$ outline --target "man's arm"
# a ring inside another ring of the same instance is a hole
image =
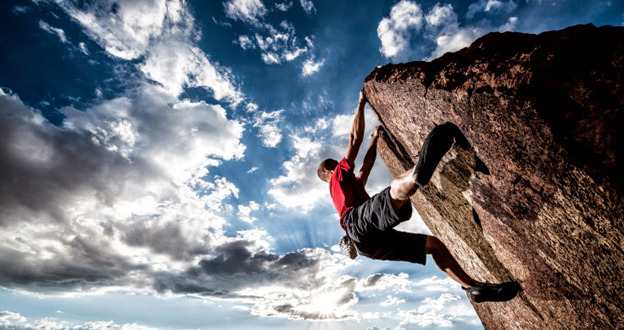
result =
[[[349,145],[345,157],[349,164],[353,165],[359,151],[360,146],[362,142],[365,128],[364,109],[367,100],[365,96],[363,91],[361,91],[357,110],[355,116],[350,134]]]
[[[376,157],[377,141],[379,137],[382,132],[382,127],[378,125],[372,135],[372,141],[368,149],[364,159],[363,164],[358,176],[362,181],[365,186],[369,175],[373,167]]]

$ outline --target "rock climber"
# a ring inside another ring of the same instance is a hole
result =
[[[393,229],[398,224],[411,218],[412,208],[409,198],[419,187],[428,183],[441,159],[454,143],[461,148],[470,148],[469,142],[454,124],[448,123],[437,126],[428,134],[422,147],[417,165],[394,179],[388,187],[379,193],[370,197],[364,188],[375,161],[377,140],[384,132],[379,125],[372,134],[372,141],[365,155],[362,166],[357,176],[354,173],[354,163],[364,137],[365,125],[364,110],[367,99],[362,90],[350,134],[349,142],[345,156],[339,161],[330,158],[321,162],[318,168],[318,177],[329,184],[331,196],[340,217],[340,225],[346,234],[340,242],[341,250],[352,258],[361,255],[372,259],[404,261],[425,265],[427,253],[431,255],[436,265],[451,278],[460,284],[474,302],[510,300],[515,296],[519,288],[516,282],[496,284],[480,282],[467,275],[446,247],[438,238],[428,235],[404,232]]]

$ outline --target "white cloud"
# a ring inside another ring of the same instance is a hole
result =
[[[173,41],[168,41],[154,45],[149,51],[145,62],[139,66],[146,77],[159,83],[174,96],[180,95],[185,87],[203,87],[212,91],[216,100],[228,99],[235,103],[242,101],[242,95],[232,84],[229,70],[218,66],[210,62],[205,54],[197,47],[188,45],[183,42]]]
[[[354,118],[352,114],[345,114],[341,115],[338,115],[331,119],[332,132],[332,136],[336,137],[340,136],[344,137],[348,137],[351,130]]]
[[[437,26],[455,23],[457,19],[456,15],[451,4],[447,4],[442,6],[438,3],[434,5],[434,6],[425,17],[427,24],[433,26]]]
[[[238,198],[239,190],[234,184],[223,177],[216,177],[213,182],[205,182],[203,187],[205,192],[208,193],[201,198],[206,203],[206,207],[216,212],[225,212],[230,211],[231,205],[225,202],[231,198]]]
[[[256,48],[250,37],[246,35],[241,35],[240,37],[239,35],[238,43],[241,47],[244,50]]]
[[[512,0],[507,1],[501,0],[480,0],[471,4],[468,8],[466,15],[467,18],[473,18],[477,14],[481,12],[492,13],[496,12],[500,12],[509,13],[513,11],[517,8],[517,4]]]
[[[258,170],[259,168],[255,166],[251,168],[246,172],[249,174],[250,174]]]
[[[31,321],[17,313],[6,311],[0,311],[0,326],[9,328],[28,329],[82,329],[115,330],[144,330],[157,329],[133,323],[118,324],[112,321],[92,321],[80,324],[72,323],[60,320],[57,318],[43,318]]]
[[[160,40],[164,34],[184,28],[189,17],[182,13],[183,8],[180,2],[173,1],[168,4],[166,0],[142,0],[140,1],[126,1],[118,2],[108,1],[80,8],[75,7],[69,3],[59,3],[67,13],[84,27],[87,33],[112,55],[127,60],[137,59],[143,55],[149,47],[152,40]]]
[[[267,12],[266,8],[261,0],[231,0],[224,4],[225,8],[226,15],[230,18],[234,20],[239,20],[250,24],[257,25],[261,19],[265,16]]]
[[[30,8],[26,6],[20,6],[16,5],[11,8],[11,12],[15,14],[24,14],[31,10],[30,9]]]
[[[387,57],[393,57],[404,51],[409,45],[413,33],[418,31],[422,25],[422,12],[419,5],[411,1],[403,0],[391,8],[390,17],[381,20],[378,26],[377,31],[378,36],[382,44],[380,51]]]
[[[510,17],[506,23],[500,27],[499,27],[498,31],[502,32],[511,31],[515,30],[518,22],[518,18],[516,17]]]
[[[275,7],[280,11],[285,12],[289,10],[293,5],[293,2],[291,1],[287,1],[289,2],[277,3],[276,2]]]
[[[306,36],[303,44],[297,36],[294,25],[287,21],[283,21],[277,26],[264,22],[264,18],[268,11],[263,9],[262,15],[227,15],[232,19],[239,20],[249,25],[255,31],[253,36],[245,35],[241,35],[233,42],[239,45],[245,50],[252,50],[258,49],[263,62],[270,65],[293,61],[302,55],[311,52],[314,48],[310,37]],[[226,7],[227,9],[231,5],[235,8],[256,8],[261,2],[253,0],[238,1],[230,1]],[[292,2],[287,3],[277,3],[276,7],[278,11],[286,11],[292,6]],[[250,9],[241,9],[235,12],[256,12]],[[310,2],[311,7],[314,11],[314,5]],[[243,19],[240,17],[248,17]]]
[[[84,42],[80,42],[79,44],[79,48],[85,55],[89,55],[89,53],[85,43]]]
[[[323,59],[319,61],[315,61],[312,57],[303,62],[302,72],[303,76],[309,76],[314,74],[320,71],[321,67],[325,64],[325,60]]]
[[[266,64],[279,64],[292,61],[310,50],[309,46],[301,46],[296,36],[294,27],[289,23],[283,21],[279,26],[279,30],[267,24],[268,30],[266,36],[261,35],[261,31],[256,32],[253,39],[249,38],[249,43],[246,43],[244,49],[253,49],[258,48],[261,52],[261,57]]]
[[[323,146],[321,141],[313,140],[307,137],[292,136],[293,146],[295,150],[295,154],[291,160],[287,161],[283,164],[286,174],[270,180],[272,187],[268,192],[277,202],[283,206],[294,209],[304,213],[309,211],[322,200],[326,200],[330,202],[327,190],[327,184],[319,180],[316,174],[316,168],[321,160],[320,157]]]
[[[39,20],[39,27],[45,31],[49,33],[57,36],[62,43],[67,43],[68,41],[66,36],[64,30],[50,26],[50,25],[42,20]]]
[[[273,148],[277,146],[282,139],[282,135],[278,125],[283,119],[282,114],[284,110],[279,110],[271,112],[257,112],[255,117],[253,126],[258,127],[260,131],[259,133],[262,138],[263,143],[266,147]]]
[[[404,319],[400,326],[405,326],[413,324],[422,327],[436,326],[439,327],[452,327],[455,321],[463,321],[468,322],[473,321],[475,314],[471,306],[463,301],[458,295],[444,293],[437,298],[425,298],[418,308],[413,310],[402,310],[397,313]]]
[[[431,277],[422,279],[416,282],[416,285],[423,287],[427,291],[438,291],[447,292],[458,288],[460,285],[449,277],[440,278],[437,276],[433,276]]]
[[[21,315],[18,313],[16,313],[4,310],[5,311],[0,311],[0,326],[4,326],[17,325],[18,323],[22,323],[26,321],[26,318]]]
[[[359,281],[357,285],[358,291],[372,291],[370,290],[379,291],[385,290],[391,288],[396,292],[409,292],[412,290],[414,283],[409,279],[409,275],[405,273],[400,273],[397,275],[393,274],[379,273],[369,275],[369,276]]]
[[[314,5],[313,1],[309,0],[300,0],[300,3],[302,7],[307,14],[311,14],[316,12],[316,9]]]
[[[473,28],[465,28],[449,31],[436,37],[435,41],[436,47],[432,53],[428,56],[426,60],[431,60],[441,56],[448,52],[453,52],[469,46],[470,44],[480,36],[484,34],[484,31],[479,28],[475,27]]]
[[[162,85],[172,95],[177,96],[187,87],[202,87],[213,92],[215,99],[226,99],[236,104],[242,100],[242,95],[232,81],[232,76],[229,70],[211,62],[206,54],[194,44],[201,36],[195,28],[194,19],[189,12],[184,0],[159,0],[119,1],[106,0],[100,3],[78,7],[71,3],[64,2],[58,3],[72,18],[82,25],[86,33],[112,56],[126,60],[140,60],[137,65],[146,77]]]
[[[291,61],[297,58],[302,54],[306,52],[307,52],[307,48],[295,48],[292,50],[288,50],[285,52],[284,53],[283,58],[287,61]]]
[[[279,55],[275,53],[267,52],[269,53],[265,53],[261,56],[263,60],[266,64],[280,64],[281,62],[279,58]]]
[[[250,102],[245,105],[247,111],[249,112],[253,112],[257,111],[259,107],[256,103]]]
[[[381,304],[379,305],[386,307],[394,305],[404,304],[406,301],[407,300],[396,297],[388,295],[385,301],[381,302]]]
[[[203,168],[212,163],[208,157],[214,156],[228,160],[242,157],[245,148],[240,144],[243,128],[241,123],[227,119],[225,109],[218,105],[211,105],[204,102],[176,101],[170,98],[158,88],[145,87],[138,99],[118,98],[103,103],[86,112],[69,108],[62,110],[67,117],[63,125],[74,130],[89,132],[98,144],[131,158],[147,158],[172,178],[178,178],[173,182],[180,183],[190,179],[195,175],[203,173]],[[174,104],[170,107],[163,104]]]
[[[260,209],[260,205],[254,201],[249,201],[251,202],[247,205],[238,205],[238,214],[239,219],[243,221],[248,223],[252,223],[258,219],[252,216],[251,217],[251,212],[257,211]]]
[[[506,23],[499,27],[482,27],[472,26],[460,27],[456,20],[456,16],[454,16],[455,21],[450,21],[435,37],[436,48],[432,52],[425,60],[431,60],[441,56],[448,52],[453,52],[469,46],[478,38],[491,31],[512,31],[516,28],[518,21],[517,17],[510,17]]]

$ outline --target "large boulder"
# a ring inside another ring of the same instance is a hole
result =
[[[534,35],[508,32],[488,34],[464,49],[429,62],[390,64],[375,69],[365,80],[365,92],[373,109],[387,132],[379,144],[379,153],[394,176],[414,166],[424,138],[435,125],[450,122],[458,126],[472,145],[472,150],[453,148],[440,163],[432,180],[412,197],[413,204],[433,233],[445,243],[467,272],[479,280],[493,282],[518,280],[524,291],[510,302],[474,304],[485,328],[536,328],[540,329],[591,328],[595,329],[624,327],[624,169],[622,165],[624,148],[624,27],[596,27],[590,24]]]

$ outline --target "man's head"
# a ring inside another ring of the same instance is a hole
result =
[[[334,170],[338,164],[339,163],[335,160],[330,158],[324,160],[319,164],[317,173],[319,177],[322,181],[329,182]]]

